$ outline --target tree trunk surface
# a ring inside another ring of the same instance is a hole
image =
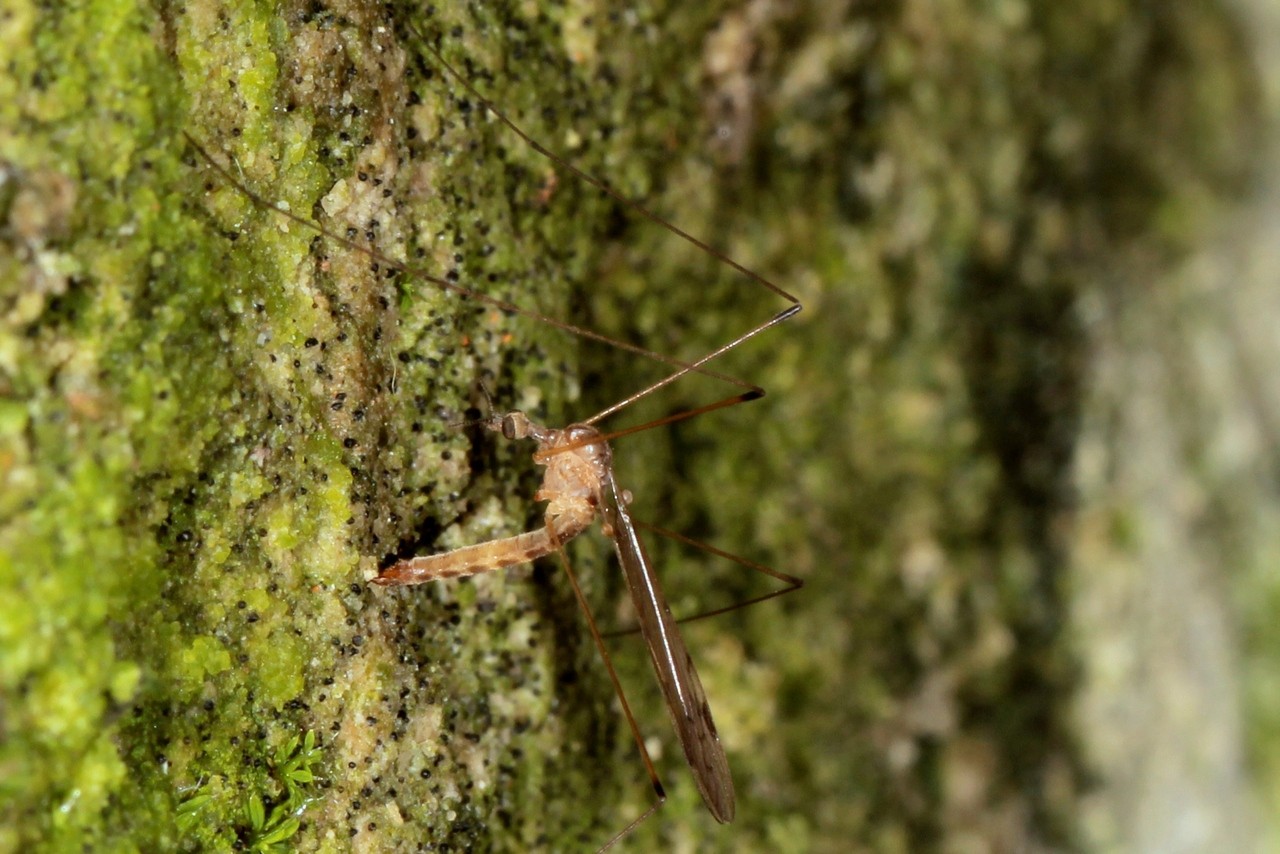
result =
[[[710,365],[767,389],[764,399],[618,439],[613,452],[635,516],[804,579],[801,592],[684,627],[737,785],[737,818],[721,827],[701,805],[635,636],[607,640],[669,799],[621,850],[756,851],[1227,850],[1276,832],[1250,803],[1278,804],[1274,619],[1278,452],[1274,270],[1247,253],[1275,233],[1274,191],[1240,214],[1227,205],[1260,181],[1260,110],[1276,103],[1260,25],[1217,3],[858,4],[854,2],[374,4],[89,3],[72,10],[16,0],[0,12],[0,667],[0,850],[594,851],[653,801],[643,766],[559,561],[391,590],[367,582],[394,559],[510,536],[543,523],[533,449],[477,427],[493,406],[556,427],[584,419],[670,373],[669,365],[555,328],[558,320],[688,363],[752,328],[789,303],[556,166],[507,128],[439,64],[428,44],[542,144],[794,294],[805,310]],[[769,592],[771,580],[680,541],[645,535],[677,616],[694,615]],[[631,624],[609,543],[596,530],[566,548],[603,631]],[[740,389],[693,375],[604,420],[611,431],[713,402]],[[1202,248],[1231,221],[1229,249]]]

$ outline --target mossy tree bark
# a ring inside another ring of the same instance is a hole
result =
[[[662,370],[456,296],[260,206],[203,162],[186,134],[258,194],[418,270],[673,355],[692,359],[778,310],[778,300],[573,181],[501,129],[421,49],[430,39],[536,137],[795,292],[807,305],[801,319],[724,361],[771,392],[763,402],[641,436],[618,453],[639,514],[806,577],[805,593],[689,629],[740,790],[736,826],[714,826],[669,748],[661,764],[672,800],[631,842],[639,849],[778,850],[1074,843],[1084,775],[1071,715],[1078,671],[1065,601],[1073,515],[1071,480],[1091,339],[1078,307],[1117,250],[1177,248],[1192,232],[1177,215],[1233,174],[1247,82],[1225,59],[1235,36],[1213,5],[1185,4],[1150,18],[1102,3],[1010,5],[999,14],[944,3],[782,5],[756,0],[739,4],[406,6],[357,4],[101,3],[62,13],[19,2],[0,22],[0,201],[5,218],[0,339],[0,624],[5,848],[231,849],[591,849],[645,805],[646,787],[567,588],[553,566],[389,593],[365,582],[391,556],[513,533],[536,521],[536,474],[525,450],[455,426],[492,398],[556,425],[584,417]],[[760,592],[762,583],[670,544],[653,546],[682,614]],[[606,624],[627,619],[599,541],[573,552]],[[639,652],[619,640],[619,658],[650,732],[664,732]],[[711,400],[721,390],[696,379],[618,419],[631,422]]]

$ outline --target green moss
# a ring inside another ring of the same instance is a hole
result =
[[[674,755],[638,649],[618,645],[647,732],[664,735],[669,803],[632,846],[799,850],[849,843],[915,848],[958,831],[971,816],[1029,815],[1022,838],[1068,842],[1079,779],[1065,705],[1072,689],[1069,640],[1060,634],[1062,545],[1055,540],[1085,347],[1071,309],[1091,278],[1076,249],[1102,230],[1138,240],[1158,215],[1189,231],[1178,188],[1213,178],[1232,130],[1190,109],[1160,137],[1160,164],[1142,158],[1154,109],[1138,81],[1159,79],[1173,95],[1199,87],[1197,69],[1218,63],[1211,38],[1188,42],[1185,65],[1106,55],[1109,43],[1158,25],[1099,5],[1087,30],[1036,8],[1001,18],[926,4],[850,17],[816,6],[776,19],[709,7],[537,10],[526,5],[434,13],[342,2],[275,13],[250,4],[191,3],[178,10],[99,2],[65,15],[19,3],[0,18],[0,210],[0,732],[0,848],[49,851],[450,846],[517,850],[592,848],[641,809],[648,790],[570,596],[554,567],[402,591],[369,590],[364,580],[395,553],[465,544],[527,527],[536,477],[527,453],[449,426],[484,402],[475,385],[551,424],[585,416],[662,371],[457,298],[259,206],[202,161],[184,131],[253,191],[423,270],[668,353],[693,358],[781,308],[781,303],[650,229],[640,228],[497,127],[426,59],[409,18],[536,136],[796,291],[808,305],[800,321],[725,361],[772,392],[763,402],[639,437],[618,455],[641,514],[806,576],[812,591],[689,630],[739,782],[739,821],[725,830],[707,817]],[[675,549],[653,546],[683,614],[759,587]],[[618,590],[598,540],[574,553],[593,600],[609,615]],[[697,380],[616,420],[626,424],[727,393]],[[966,773],[983,781],[981,803],[957,804]],[[1198,20],[1160,31],[1176,43]],[[699,115],[725,131],[712,145]],[[1033,784],[1052,768],[1061,785]]]

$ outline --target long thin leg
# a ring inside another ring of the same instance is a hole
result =
[[[626,196],[603,181],[581,170],[568,160],[540,143],[521,128],[500,109],[483,95],[467,78],[445,59],[440,50],[417,28],[409,23],[408,28],[417,36],[423,47],[443,69],[494,117],[533,149],[551,161],[602,192],[757,284],[785,299],[790,305],[753,329],[691,363],[684,363],[667,358],[660,360],[680,367],[677,371],[594,415],[581,423],[594,424],[619,410],[692,372],[703,373],[751,390],[763,396],[763,389],[748,382],[710,371],[705,365],[743,342],[799,313],[802,308],[798,298],[763,276],[744,266],[633,199]]]
[[[789,594],[803,588],[805,581],[800,578],[780,571],[671,530],[638,520],[632,520],[636,526],[728,560],[761,573],[784,583],[785,587],[726,606],[676,620],[681,624],[690,623],[737,610]],[[637,629],[607,633],[608,637],[634,633]]]
[[[684,365],[678,370],[597,413],[582,423],[593,424],[624,408],[692,372],[705,372],[705,364],[731,350],[740,344],[772,327],[789,319],[801,311],[802,307],[799,303],[795,303],[737,338],[713,350],[694,362]],[[744,402],[762,397],[766,394],[762,387],[747,383],[749,390],[728,400],[735,402]],[[712,405],[712,409],[720,407]]]
[[[615,668],[593,614],[565,553],[561,548],[557,553],[585,617],[594,643],[604,663],[641,757],[655,794],[656,800],[647,810],[630,822],[602,846],[596,854],[606,851],[654,814],[665,803],[666,795]]]
[[[748,391],[688,410],[683,410],[651,421],[614,431],[586,437],[578,441],[566,442],[553,448],[536,452],[535,459],[540,463],[559,454],[575,450],[598,441],[612,442],[614,439],[642,432],[662,426],[690,419],[719,409],[726,408],[758,399],[763,396],[763,392]]]
[[[605,182],[579,169],[565,158],[544,146],[521,128],[493,103],[482,95],[480,91],[445,59],[438,48],[434,45],[414,25],[408,24],[409,29],[417,35],[422,45],[460,86],[489,112],[533,149],[557,165],[668,231],[763,287],[773,292],[794,305],[799,306],[798,299],[765,277],[740,264],[728,256],[632,199],[624,195]]]
[[[612,837],[598,851],[606,851],[654,814],[665,801],[666,795],[597,624],[563,548],[549,545],[555,541],[544,527],[528,533],[459,549],[449,552],[404,560],[386,569],[372,582],[386,586],[408,585],[481,573],[528,561],[555,551],[563,567],[586,619],[594,643],[605,665],[655,793],[655,802]]]
[[[365,255],[379,264],[421,280],[464,299],[472,299],[500,310],[524,316],[585,339],[609,345],[637,355],[679,368],[673,378],[692,371],[742,388],[756,389],[752,383],[705,367],[706,356],[697,365],[644,348],[522,307],[439,277],[390,257],[379,250],[343,236],[297,213],[273,203],[238,180],[228,168],[217,162],[191,134],[183,131],[184,136],[200,158],[225,180],[258,205],[312,230],[341,246]],[[747,337],[779,321],[776,315],[761,328],[749,333]],[[797,305],[787,310],[788,316],[799,310]],[[668,378],[662,385],[673,380]]]

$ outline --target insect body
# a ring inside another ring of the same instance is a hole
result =
[[[560,550],[564,543],[587,528],[598,514],[603,517],[603,532],[612,539],[637,615],[638,623],[680,742],[706,806],[718,821],[731,822],[735,809],[733,785],[725,753],[717,735],[703,687],[629,513],[630,493],[620,488],[614,476],[611,449],[598,429],[583,423],[556,430],[540,426],[518,411],[486,419],[483,425],[509,439],[533,438],[539,443],[533,459],[546,467],[543,483],[534,500],[548,502],[542,528],[526,533],[437,554],[400,561],[384,570],[372,582],[383,586],[416,584],[437,579],[460,577],[527,562]],[[654,780],[661,803],[662,790]]]
[[[534,459],[547,467],[542,487],[535,496],[535,500],[549,502],[545,515],[545,526],[530,532],[437,554],[403,560],[383,570],[372,582],[385,586],[416,584],[438,579],[463,577],[527,562],[549,555],[588,527],[595,518],[603,500],[606,477],[611,479],[611,451],[595,428],[578,424],[562,430],[548,429],[535,423],[518,411],[504,415],[496,415],[482,422],[484,426],[510,440],[534,438],[539,446]],[[557,449],[572,446],[562,453]]]

